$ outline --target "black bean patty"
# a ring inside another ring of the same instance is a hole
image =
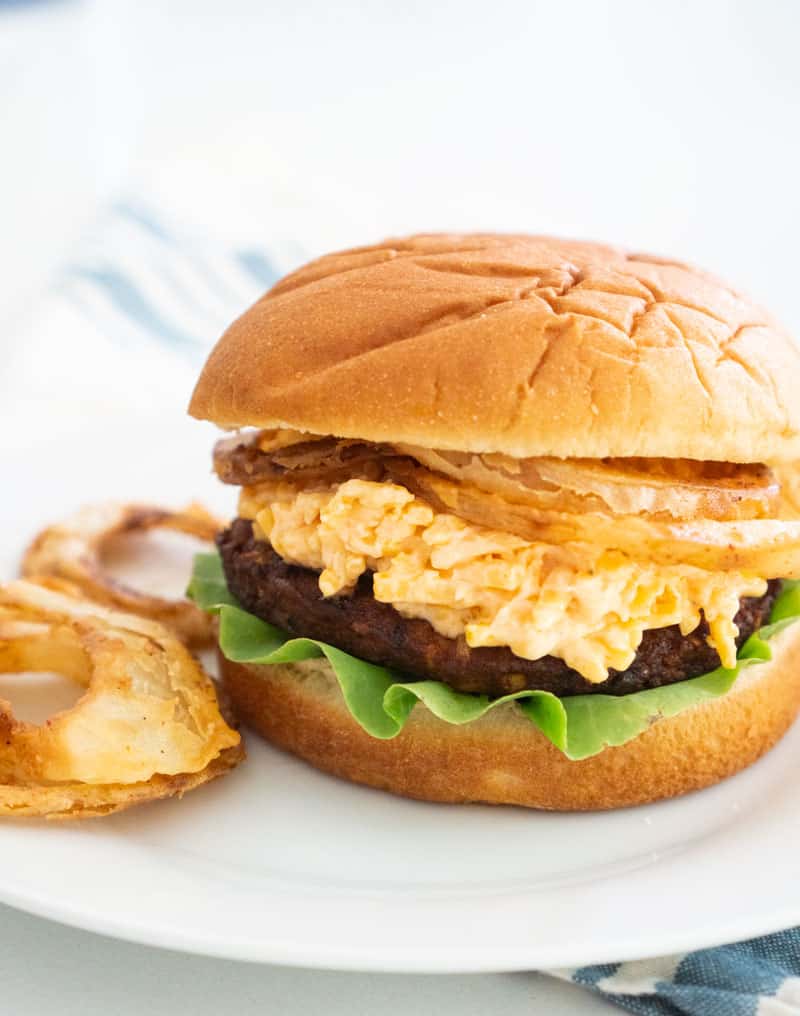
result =
[[[593,685],[559,659],[549,656],[533,661],[520,658],[504,647],[469,648],[463,637],[452,639],[441,635],[425,620],[403,618],[392,606],[373,599],[371,574],[362,575],[353,593],[324,599],[318,588],[318,572],[284,562],[267,543],[253,539],[251,522],[238,518],[217,539],[229,588],[246,610],[292,634],[319,639],[360,658],[397,669],[413,679],[440,679],[458,691],[498,696],[525,688],[546,690],[560,696],[590,693],[621,695],[676,682],[711,671],[721,664],[717,652],[707,643],[708,625],[704,622],[686,637],[674,626],[646,631],[633,664],[623,672],[611,670],[607,681]],[[743,598],[735,620],[739,628],[739,646],[767,620],[780,583],[773,580],[763,598]]]

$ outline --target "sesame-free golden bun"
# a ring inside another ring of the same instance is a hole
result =
[[[475,452],[501,452],[512,456],[607,457],[641,456],[741,462],[779,462],[800,458],[800,348],[764,310],[714,277],[681,263],[592,243],[536,236],[479,234],[475,235],[420,235],[321,257],[284,278],[230,327],[211,354],[191,398],[190,413],[226,428],[284,426],[313,433]]]
[[[657,722],[632,741],[581,761],[571,761],[553,746],[512,703],[497,707],[479,720],[460,726],[446,724],[420,705],[414,709],[403,731],[393,740],[378,740],[365,733],[349,714],[330,666],[323,658],[282,665],[244,665],[219,657],[223,682],[239,717],[273,744],[336,776],[408,797],[437,802],[510,804],[549,810],[602,810],[650,802],[710,786],[750,765],[774,745],[788,728],[800,708],[800,622],[773,639],[773,660],[745,669],[727,694]]]

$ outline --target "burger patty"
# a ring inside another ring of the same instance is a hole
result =
[[[425,620],[405,618],[390,605],[374,600],[371,573],[363,574],[352,594],[326,598],[320,593],[316,571],[285,562],[266,542],[254,539],[250,521],[239,518],[217,538],[229,589],[247,611],[295,635],[321,640],[357,657],[401,671],[413,679],[441,680],[458,691],[498,696],[523,689],[540,689],[562,696],[591,693],[623,695],[680,681],[711,671],[721,664],[717,652],[706,642],[709,631],[705,621],[686,637],[674,626],[645,631],[635,659],[626,671],[609,671],[608,680],[598,685],[587,681],[561,659],[549,656],[534,661],[520,658],[505,647],[470,648],[463,637],[454,639],[441,635]],[[767,621],[780,584],[774,579],[763,598],[742,598],[735,620],[739,629],[738,646]]]

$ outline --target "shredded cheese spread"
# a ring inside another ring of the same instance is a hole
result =
[[[243,490],[239,514],[255,521],[255,536],[266,539],[284,560],[320,571],[319,587],[325,597],[348,593],[366,570],[372,571],[375,600],[391,604],[402,616],[426,619],[440,634],[453,638],[463,635],[469,647],[506,646],[519,657],[534,660],[547,655],[558,657],[592,683],[605,681],[609,669],[624,670],[632,664],[645,630],[678,624],[684,636],[696,628],[704,615],[710,630],[709,641],[726,667],[735,665],[737,628],[734,622],[741,597],[765,595],[766,580],[736,572],[712,572],[688,565],[652,565],[583,544],[557,545],[528,541],[508,533],[470,524],[451,514],[438,513],[402,485],[353,479],[325,490],[298,491],[285,483]]]

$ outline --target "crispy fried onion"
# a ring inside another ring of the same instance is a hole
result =
[[[663,564],[688,564],[714,571],[733,570],[770,577],[800,578],[800,520],[782,521],[777,519],[666,521],[636,515],[613,516],[599,512],[575,513],[541,510],[439,475],[424,468],[398,462],[394,464],[392,478],[429,503],[437,511],[451,513],[476,524],[513,533],[528,540],[559,544],[579,543],[619,550],[634,558],[646,557],[650,561]]]
[[[261,432],[256,431],[219,440],[214,447],[213,459],[215,471],[222,482],[237,485],[249,485],[265,480],[275,480],[289,473],[296,482],[306,484],[343,482],[355,476],[376,481],[381,479],[384,458],[394,453],[392,447],[367,442],[303,436],[291,431],[296,439],[281,441],[278,432]],[[298,435],[306,440],[297,440]]]
[[[513,533],[531,541],[593,545],[621,551],[630,556],[664,564],[686,563],[710,570],[736,570],[767,576],[800,577],[800,519],[782,508],[782,488],[775,473],[763,465],[652,459],[562,460],[547,458],[515,460],[503,455],[444,452],[403,445],[390,446],[332,439],[294,440],[268,451],[270,435],[258,434],[216,450],[217,469],[252,492],[268,488],[307,489],[341,482],[345,478],[387,479],[403,485],[441,512],[451,513],[473,523]],[[236,456],[247,456],[251,468],[244,473],[235,462]]]
[[[25,577],[48,575],[65,579],[77,585],[92,599],[166,624],[189,645],[198,646],[210,644],[214,639],[209,616],[188,600],[171,600],[136,590],[114,579],[103,566],[103,551],[111,539],[120,535],[162,529],[180,532],[211,543],[223,524],[198,504],[192,504],[182,511],[172,511],[148,505],[105,503],[84,508],[65,521],[48,527],[37,535],[23,557],[20,573]]]
[[[640,514],[685,520],[704,519],[729,520],[765,517],[773,513],[779,491],[777,480],[765,465],[638,458],[606,460],[538,458],[517,460],[505,455],[478,455],[430,450],[414,446],[398,446],[398,449],[433,471],[536,508],[568,512],[609,511],[621,515]]]
[[[58,671],[87,688],[77,704],[39,726],[15,719],[9,702],[0,700],[0,815],[69,818],[101,815],[144,802],[183,793],[228,771],[244,757],[240,736],[222,719],[213,684],[183,644],[163,625],[84,600],[77,588],[55,578],[38,581],[13,581],[0,588],[0,672]]]
[[[603,512],[619,515],[640,515],[687,521],[702,519],[724,521],[776,517],[780,488],[774,473],[764,465],[639,458],[598,460],[541,458],[515,459],[501,454],[475,454],[433,450],[411,445],[391,445],[270,431],[237,436],[219,442],[214,452],[215,469],[224,482],[247,485],[289,477],[297,484],[307,486],[338,483],[354,477],[373,480],[393,475],[395,465],[415,462],[435,473],[540,510],[574,513]]]
[[[779,517],[788,519],[800,517],[800,463],[783,463],[776,466],[775,470],[778,480],[780,489],[779,506]]]

